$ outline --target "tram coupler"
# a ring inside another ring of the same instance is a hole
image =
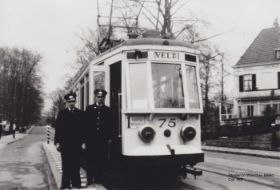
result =
[[[185,173],[183,176],[184,178],[188,176],[187,175],[188,173],[193,175],[195,180],[196,178],[196,176],[201,176],[203,172],[202,171],[202,170],[195,168],[192,166],[188,165],[184,167]]]

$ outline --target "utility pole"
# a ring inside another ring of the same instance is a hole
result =
[[[99,7],[99,0],[97,0],[97,25],[99,29],[100,25],[100,21],[99,23],[100,16]]]
[[[113,10],[113,6],[114,0],[111,0],[111,6],[110,10],[109,23],[108,32],[108,36],[107,37],[109,41],[111,39],[112,31],[112,20]]]

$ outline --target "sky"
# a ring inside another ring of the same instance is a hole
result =
[[[82,44],[79,38],[82,31],[86,31],[89,28],[96,28],[97,13],[96,0],[0,0],[0,47],[13,47],[26,48],[37,52],[44,57],[40,66],[44,83],[44,90],[46,94],[54,90],[59,87],[63,87],[66,80],[66,76],[71,72],[69,65],[74,62],[76,49]],[[224,34],[210,40],[222,49],[227,55],[231,65],[235,64],[262,29],[272,27],[274,20],[278,17],[280,22],[280,0],[186,0],[187,3],[181,12],[189,12],[209,22],[209,26],[206,31],[210,36],[219,33],[224,33]],[[109,10],[109,4],[104,3],[100,0],[100,6],[105,10]]]
[[[236,62],[257,36],[262,29],[272,27],[275,19],[278,18],[280,23],[280,11],[279,13],[280,1],[278,0],[210,0],[191,0],[188,6],[190,10],[195,12],[196,14],[210,22],[211,26],[211,33],[215,34],[220,33],[226,33],[213,39],[213,43],[217,43],[221,49],[227,53],[232,59],[234,65]]]

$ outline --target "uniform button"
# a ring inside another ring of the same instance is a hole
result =
[[[100,119],[100,117],[97,117],[97,119]]]
[[[97,128],[97,131],[99,131],[99,128]]]

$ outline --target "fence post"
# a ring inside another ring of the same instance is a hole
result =
[[[47,144],[51,143],[50,142],[50,127],[51,126],[47,125]]]

